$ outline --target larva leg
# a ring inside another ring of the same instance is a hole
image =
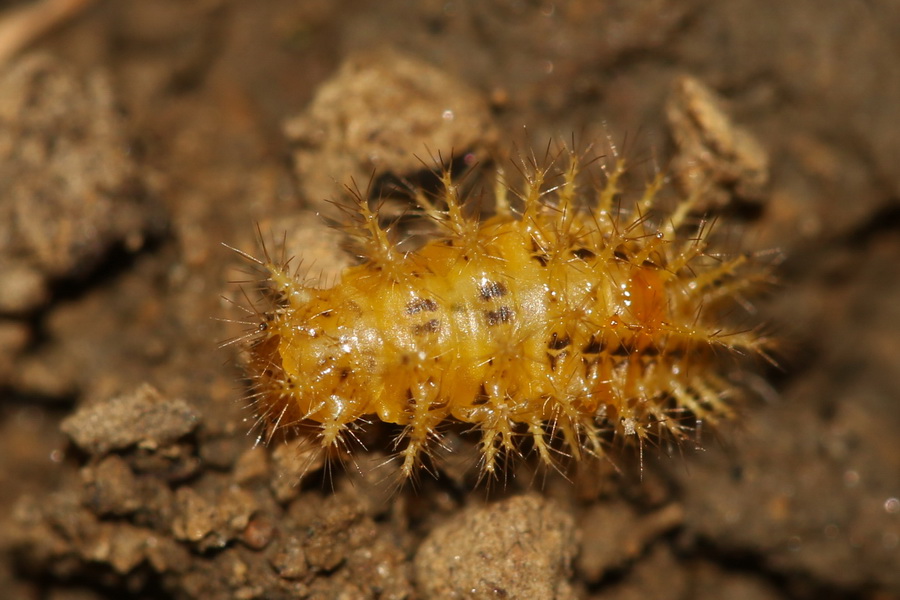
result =
[[[340,415],[335,413],[329,420],[322,423],[321,445],[324,449],[335,447],[341,443],[341,435],[343,431],[347,427],[346,423],[341,422]]]
[[[580,430],[579,443],[577,447],[581,450],[582,446],[588,454],[598,457],[605,455],[600,435],[600,430],[596,424],[593,417],[589,417],[581,422],[579,426]]]
[[[515,452],[515,446],[513,440],[513,428],[514,424],[505,414],[501,413],[494,416],[481,424],[482,435],[483,473],[492,475],[496,472],[497,458],[504,453],[510,454]]]
[[[441,420],[441,416],[434,415],[430,409],[432,394],[424,387],[428,384],[419,384],[416,389],[411,389],[409,403],[412,415],[403,436],[407,441],[406,447],[401,451],[402,463],[400,468],[401,476],[405,479],[415,475],[416,467],[420,460],[421,453],[427,451],[428,438],[433,435],[437,424]]]
[[[557,419],[556,425],[561,431],[565,447],[569,449],[576,461],[581,459],[582,447],[581,441],[578,434],[577,427],[568,416],[563,416]]]
[[[542,462],[550,467],[553,463],[542,419],[539,415],[534,415],[528,422],[528,430],[532,437],[534,447],[538,454]]]
[[[553,402],[552,435],[561,437],[564,445],[575,460],[581,460],[583,449],[591,453],[592,448],[586,448],[582,440],[582,436],[585,432],[586,425],[593,420],[592,416],[586,417],[577,410],[574,404],[574,398],[566,396],[562,393],[554,396]]]

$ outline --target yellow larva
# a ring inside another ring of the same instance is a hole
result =
[[[416,194],[421,212],[439,225],[440,234],[413,252],[401,251],[365,201],[357,202],[358,219],[348,229],[365,260],[343,271],[341,282],[330,289],[308,288],[289,268],[268,258],[257,261],[267,272],[270,305],[259,312],[263,319],[248,348],[256,411],[270,430],[313,424],[321,448],[339,447],[353,428],[372,419],[403,426],[398,458],[402,477],[414,475],[424,456],[439,443],[443,424],[454,421],[469,425],[479,435],[483,474],[494,473],[500,456],[530,448],[547,464],[555,464],[557,456],[601,455],[611,439],[665,434],[683,439],[700,420],[713,421],[728,413],[734,386],[726,377],[736,355],[764,354],[769,342],[754,329],[735,330],[721,319],[766,275],[744,255],[721,257],[709,249],[709,228],[690,214],[696,198],[684,199],[668,212],[656,206],[665,178],[658,176],[634,199],[622,200],[623,159],[603,171],[602,184],[581,175],[582,161],[572,153],[544,168],[523,161],[524,185],[512,191],[500,177],[496,190],[496,215],[481,221],[466,215],[460,192],[447,170],[442,174],[439,199]]]

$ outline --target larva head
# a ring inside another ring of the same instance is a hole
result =
[[[341,429],[364,413],[365,395],[361,393],[357,336],[359,331],[357,311],[352,311],[352,305],[345,310],[334,311],[334,291],[306,288],[298,279],[270,266],[271,291],[275,299],[255,341],[251,346],[248,369],[253,379],[260,420],[265,423],[270,433],[282,428],[294,428],[304,421],[322,423],[322,434],[328,443],[337,438]]]

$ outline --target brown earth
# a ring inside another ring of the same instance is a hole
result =
[[[0,589],[4,598],[63,600],[113,598],[442,598],[900,599],[900,215],[900,37],[900,5],[890,1],[844,2],[733,0],[415,2],[164,0],[99,1],[0,65]],[[236,331],[240,258],[220,244],[253,250],[257,231],[286,232],[286,245],[314,258],[314,272],[329,282],[349,260],[316,212],[332,218],[344,183],[415,179],[419,156],[454,155],[484,163],[573,134],[579,139],[612,140],[647,172],[666,164],[680,190],[710,184],[709,211],[722,211],[746,250],[778,249],[780,285],[756,306],[783,342],[780,369],[762,369],[745,383],[756,392],[737,422],[708,437],[704,450],[655,448],[574,475],[574,484],[549,474],[540,484],[522,476],[487,491],[463,472],[472,450],[460,441],[458,465],[390,496],[375,468],[390,448],[377,444],[358,458],[359,472],[319,473],[296,485],[296,463],[282,447],[254,447],[236,346],[218,347]],[[6,1],[0,11],[31,4]]]

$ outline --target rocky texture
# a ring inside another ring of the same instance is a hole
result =
[[[483,96],[463,82],[419,59],[391,50],[381,50],[357,55],[346,60],[331,79],[320,86],[312,102],[303,114],[286,122],[284,130],[294,149],[295,168],[304,196],[324,212],[335,215],[334,207],[323,201],[339,201],[345,194],[344,185],[356,186],[363,195],[372,184],[374,193],[380,190],[379,179],[389,174],[396,180],[415,177],[421,170],[435,170],[461,156],[468,165],[488,158],[497,141],[497,131]]]
[[[472,507],[433,530],[417,551],[415,559],[415,573],[418,587],[427,598],[540,598],[567,600],[575,597],[568,580],[577,545],[573,519],[557,504],[535,495],[522,495],[484,507]]]
[[[159,228],[159,211],[148,196],[143,176],[133,157],[126,122],[117,105],[107,72],[97,69],[84,77],[48,54],[27,55],[0,72],[0,202],[0,266],[4,273],[4,284],[0,289],[0,313],[20,313],[32,310],[47,300],[48,282],[61,277],[77,278],[89,274],[115,243],[133,252],[141,248],[148,233]]]

